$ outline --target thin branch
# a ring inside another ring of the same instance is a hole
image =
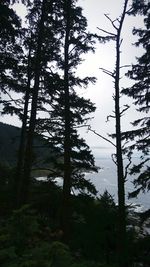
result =
[[[98,27],[97,28],[97,29],[105,33],[113,36],[116,37],[116,34],[115,34],[111,32],[109,32],[105,30]]]
[[[116,117],[117,116],[109,115],[108,114],[106,121],[107,123],[109,120],[109,118],[111,118],[115,119]]]
[[[101,70],[106,74],[114,78],[115,78],[115,74],[112,72],[108,70],[103,68],[98,68]]]
[[[131,107],[128,105],[124,105],[125,108],[120,112],[120,116],[122,116],[126,110],[127,110]]]
[[[122,149],[124,149],[129,142],[130,141],[125,141],[123,145],[122,143]]]
[[[21,99],[13,99],[9,93],[4,89],[4,91],[3,89],[4,93],[8,95],[11,101],[12,102],[13,102],[18,106],[21,108],[23,107],[19,104],[23,102],[22,101]],[[6,103],[10,101],[9,100],[7,101],[8,100],[4,100],[2,101]]]
[[[130,12],[134,11],[133,10],[132,6],[131,8],[128,9],[125,13],[128,15],[130,15]]]
[[[116,158],[116,154],[111,154],[112,161],[114,162],[117,167],[117,162],[115,158]]]
[[[9,100],[0,100],[1,105],[3,103],[8,103],[12,102],[21,103],[22,102],[21,99],[13,99]]]
[[[128,174],[128,170],[132,162],[131,158],[132,158],[130,154],[128,157],[129,162],[125,167],[125,171],[124,178],[125,182]]]
[[[122,38],[119,45],[121,47],[123,40]]]
[[[106,18],[110,21],[114,28],[118,31],[118,29],[115,24],[114,22],[117,20],[114,20],[114,21],[106,14],[104,14]]]
[[[88,130],[92,132],[104,140],[108,142],[115,147],[117,146],[111,141],[100,134],[96,132],[96,131],[91,129],[91,126],[88,126]]]
[[[86,125],[77,126],[73,126],[73,129],[75,129],[78,128],[76,129],[80,128],[89,127],[89,125],[85,124]]]
[[[120,33],[122,29],[122,27],[126,13],[127,6],[128,4],[128,0],[125,0],[123,11],[120,22],[119,29],[118,27],[117,31],[120,36]]]
[[[132,64],[128,65],[124,65],[119,68],[121,69],[122,68],[126,68],[127,66],[127,68],[132,66],[130,65]]]

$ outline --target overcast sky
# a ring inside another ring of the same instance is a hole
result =
[[[107,133],[111,133],[115,130],[113,118],[110,122],[106,123],[106,119],[109,114],[111,114],[114,109],[114,103],[112,97],[114,92],[113,83],[112,79],[101,71],[100,68],[104,68],[113,71],[115,64],[115,42],[111,42],[106,44],[97,44],[96,47],[97,48],[95,54],[90,54],[85,57],[85,62],[79,67],[78,72],[83,77],[87,75],[97,77],[97,81],[96,85],[89,86],[88,89],[79,91],[84,97],[89,98],[96,104],[97,109],[94,115],[93,113],[94,118],[91,122],[92,128],[101,134],[107,137]],[[87,18],[88,22],[88,28],[92,33],[104,34],[98,30],[97,27],[104,29],[108,31],[114,31],[110,22],[106,18],[103,14],[108,14],[113,20],[117,18],[122,13],[124,0],[79,0],[79,4],[84,8],[84,14]],[[121,65],[129,65],[135,62],[135,57],[140,55],[142,53],[142,49],[136,48],[132,45],[137,39],[132,34],[132,30],[134,26],[139,27],[142,25],[142,17],[126,17],[124,24],[122,38],[123,36],[123,41],[121,51]],[[100,147],[110,147],[109,143],[107,143],[94,135],[93,133],[88,133],[82,129],[82,134],[87,141],[88,144],[93,147],[95,146]],[[131,108],[122,119],[122,130],[129,129],[129,122],[133,120],[137,116],[134,108]],[[2,118],[1,117],[1,121],[12,124],[20,126],[21,125],[15,118],[6,116],[8,117]],[[129,86],[131,82],[126,78],[123,77],[121,81],[121,86],[125,87]],[[20,5],[17,9],[19,15],[24,15],[24,8]],[[125,97],[122,100],[122,104],[130,103],[132,101]]]

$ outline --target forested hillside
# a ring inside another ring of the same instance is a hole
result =
[[[4,164],[12,165],[13,166],[17,159],[17,152],[19,144],[20,129],[19,128],[8,125],[9,124],[0,123],[0,159],[1,163],[6,163]]]
[[[19,145],[19,141],[21,132],[21,129],[17,127],[11,125],[5,124],[0,122],[0,160],[1,164],[3,164],[9,167],[13,168],[16,166],[18,154]],[[47,142],[42,137],[37,135],[35,138],[33,147],[34,149],[34,161],[33,165],[38,168],[39,166],[39,170],[42,166],[44,171],[44,167],[47,168],[51,166],[50,162],[52,161],[50,159],[54,157],[54,151],[51,151],[51,150],[48,146]]]

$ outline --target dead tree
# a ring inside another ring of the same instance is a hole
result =
[[[115,31],[115,33],[111,32],[108,32],[102,29],[98,29],[100,30],[114,37],[114,38],[116,45],[116,59],[115,70],[112,72],[108,70],[104,69],[102,69],[104,73],[105,73],[113,78],[114,82],[115,94],[114,92],[115,109],[114,116],[116,124],[115,130],[116,144],[116,161],[117,169],[118,191],[118,231],[117,254],[118,266],[120,267],[124,267],[128,266],[127,252],[126,231],[126,218],[125,195],[125,176],[123,162],[123,152],[121,136],[121,117],[123,113],[126,110],[121,111],[120,106],[120,68],[121,70],[120,61],[120,55],[121,51],[120,51],[122,40],[121,36],[124,20],[127,13],[128,0],[124,0],[124,6],[123,11],[121,15],[118,19],[114,20],[113,20],[107,15],[105,15],[112,25],[112,26]]]

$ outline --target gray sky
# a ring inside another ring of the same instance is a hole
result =
[[[112,79],[101,71],[99,68],[101,67],[113,71],[115,64],[115,42],[111,42],[106,44],[96,44],[97,49],[95,54],[90,54],[85,56],[85,62],[79,67],[78,72],[83,77],[87,75],[97,77],[97,81],[96,85],[90,85],[87,89],[79,90],[83,97],[90,98],[96,105],[97,109],[94,115],[93,113],[94,118],[91,122],[92,128],[101,134],[107,137],[107,133],[111,133],[115,131],[113,118],[110,122],[106,123],[106,119],[109,114],[111,114],[114,109],[114,103],[112,97],[114,91]],[[124,0],[79,0],[79,4],[84,8],[84,14],[88,20],[89,30],[94,33],[104,34],[98,30],[97,27],[104,29],[108,31],[113,31],[111,23],[105,18],[104,14],[108,14],[114,20],[121,14],[123,7]],[[133,36],[132,33],[133,26],[140,27],[142,24],[142,17],[126,17],[124,24],[123,31],[123,38],[121,58],[121,65],[129,65],[135,62],[135,57],[140,55],[142,53],[142,49],[136,48],[132,44],[136,41],[136,37]],[[106,147],[110,147],[109,143],[107,143],[96,136],[92,133],[87,133],[87,130],[82,130],[81,133],[87,141],[90,146]],[[133,120],[138,116],[133,107],[125,114],[122,120],[122,129],[124,130],[129,129],[130,125],[129,122]],[[15,117],[6,116],[0,119],[0,120],[7,123],[20,126],[20,122],[17,121]],[[126,87],[132,83],[128,79],[123,77],[121,81],[121,86]],[[17,9],[19,15],[24,15],[24,8],[20,5]],[[123,105],[132,101],[125,97],[121,100]],[[122,77],[124,73],[123,70]]]

